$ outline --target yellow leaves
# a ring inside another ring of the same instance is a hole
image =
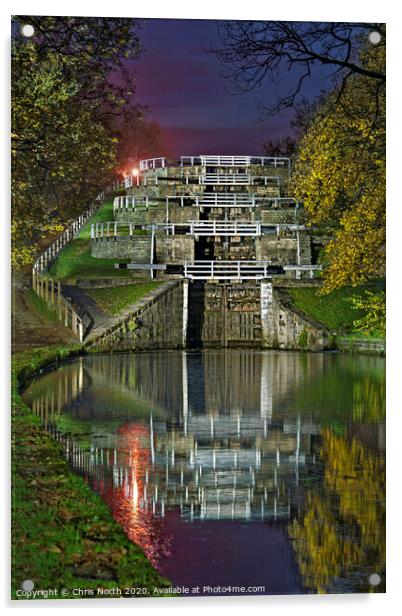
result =
[[[342,106],[336,104],[331,95],[318,111],[311,125],[301,140],[291,179],[291,187],[297,199],[303,202],[311,224],[331,224],[337,229],[333,241],[327,246],[325,253],[329,266],[324,275],[326,291],[347,284],[356,284],[374,276],[383,276],[385,267],[383,246],[385,241],[385,149],[384,97],[380,95],[377,122],[373,128],[375,102],[370,95],[370,88],[365,78],[348,81]]]
[[[369,560],[373,570],[381,571],[385,564],[385,550],[384,463],[381,457],[370,452],[354,438],[351,442],[344,437],[336,436],[328,427],[322,431],[322,444],[320,455],[324,468],[323,484],[311,488],[301,517],[293,521],[289,529],[300,571],[306,586],[318,593],[329,591],[332,580],[348,572],[364,568]]]

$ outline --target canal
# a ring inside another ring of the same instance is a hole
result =
[[[245,587],[249,593],[277,594],[385,591],[385,358],[331,353],[304,353],[239,350],[209,350],[192,352],[168,351],[132,354],[91,355],[72,360],[32,381],[22,396],[61,445],[72,467],[106,502],[130,539],[140,546],[154,566],[175,585],[198,586],[207,594],[216,593],[219,586]],[[370,584],[370,575],[379,574],[380,585]]]

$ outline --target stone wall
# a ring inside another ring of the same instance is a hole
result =
[[[119,222],[130,222],[137,225],[149,225],[155,223],[162,223],[166,222],[166,208],[164,204],[162,205],[153,205],[147,209],[145,208],[129,208],[121,210],[117,210],[114,219]]]
[[[230,236],[228,237],[216,237],[214,244],[214,258],[222,260],[251,260],[255,259],[256,250],[255,247],[255,237],[250,237]]]
[[[199,220],[199,208],[194,206],[184,206],[182,207],[176,203],[172,202],[169,202],[169,222],[174,223],[187,223],[192,220]]]
[[[318,351],[330,348],[332,344],[331,336],[323,325],[313,320],[294,308],[284,289],[274,289],[270,281],[263,281],[259,284],[251,283],[225,283],[191,282],[184,280],[166,282],[159,292],[150,300],[144,299],[143,303],[127,317],[89,343],[89,347],[101,351],[119,351],[186,348],[257,348]]]
[[[303,211],[298,210],[295,216],[295,209],[291,207],[285,208],[274,208],[264,209],[261,207],[257,209],[256,214],[259,217],[263,224],[273,225],[280,224],[302,224],[305,220],[305,215]]]
[[[168,281],[151,300],[146,301],[122,321],[118,322],[111,328],[94,340],[88,342],[87,350],[108,351],[120,351],[168,349],[179,349],[185,347],[185,334],[187,314],[187,281]]]
[[[262,236],[256,239],[256,260],[268,260],[275,264],[282,265],[293,264],[297,264],[297,242],[296,238],[282,238],[274,236]]]
[[[155,261],[158,263],[182,264],[186,260],[190,261],[194,260],[194,237],[186,235],[176,235],[174,236],[161,233],[157,233],[155,237],[156,242]]]
[[[151,235],[133,235],[132,237],[100,238],[91,242],[91,256],[97,258],[116,259],[130,258],[137,263],[150,263],[151,255]]]
[[[262,346],[266,348],[274,348],[286,350],[308,350],[317,351],[331,348],[333,343],[329,331],[322,325],[293,307],[289,296],[284,290],[274,289],[271,282],[261,282],[261,313],[262,335]]]

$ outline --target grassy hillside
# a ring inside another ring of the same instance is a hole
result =
[[[57,259],[50,269],[50,274],[55,278],[66,281],[73,281],[79,278],[83,279],[114,278],[121,277],[130,278],[130,270],[114,269],[114,259],[100,259],[91,257],[91,244],[90,233],[92,224],[109,221],[113,220],[113,201],[107,201],[100,208],[88,221],[75,239],[70,242],[61,252]],[[120,260],[123,262],[128,262],[128,260]]]
[[[361,332],[355,332],[354,328],[353,321],[362,317],[362,312],[354,308],[350,300],[354,297],[360,297],[366,289],[383,288],[382,280],[368,285],[356,287],[347,286],[336,290],[327,295],[321,295],[318,293],[319,289],[314,287],[300,288],[292,288],[288,289],[289,293],[293,300],[295,307],[323,323],[328,329],[337,334],[346,335],[352,335],[358,337],[364,336]]]

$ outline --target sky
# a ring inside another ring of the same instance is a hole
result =
[[[268,141],[289,134],[291,111],[286,111],[273,118],[261,118],[257,102],[275,103],[277,86],[267,80],[258,88],[251,92],[240,94],[230,94],[224,89],[233,91],[233,85],[219,74],[226,70],[215,54],[208,51],[211,46],[217,47],[221,45],[215,20],[197,19],[143,19],[140,34],[143,51],[139,59],[134,62],[133,67],[136,73],[136,99],[149,107],[148,117],[157,121],[162,126],[170,156],[209,154],[244,154],[259,155],[264,153],[263,144]],[[318,94],[323,85],[323,75],[316,74],[306,88],[305,95],[310,98]],[[286,74],[281,86],[286,88],[286,80],[291,77]]]

